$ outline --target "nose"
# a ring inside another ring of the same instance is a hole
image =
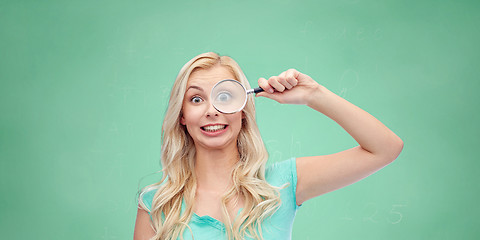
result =
[[[218,116],[220,112],[216,109],[215,108],[211,102],[210,103],[209,101],[208,106],[206,113],[206,116],[209,117],[214,116]]]

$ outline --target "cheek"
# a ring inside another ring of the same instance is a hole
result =
[[[236,113],[235,116],[231,116],[230,122],[234,125],[235,125],[236,128],[241,128],[242,126],[242,121],[244,121],[244,119],[242,119],[242,116],[241,111],[240,113]]]
[[[200,118],[200,113],[199,109],[190,107],[184,107],[183,110],[183,114],[182,118],[184,123],[185,126],[194,122]]]

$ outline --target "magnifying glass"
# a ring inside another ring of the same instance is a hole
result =
[[[225,79],[215,84],[211,92],[211,98],[212,104],[217,111],[228,114],[237,112],[242,110],[247,102],[247,98],[248,94],[254,93],[258,93],[264,91],[261,87],[247,90],[239,81],[230,79]]]

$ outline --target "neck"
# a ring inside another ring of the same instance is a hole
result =
[[[239,155],[236,145],[231,149],[227,149],[209,150],[197,148],[195,163],[195,172],[197,183],[197,188],[209,191],[216,191],[223,192],[232,183],[231,172],[234,166],[239,160]]]

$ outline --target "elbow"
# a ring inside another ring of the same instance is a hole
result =
[[[397,151],[397,156],[402,152],[404,145],[404,143],[402,139],[397,136],[397,138],[395,144],[394,144]]]
[[[397,139],[393,141],[390,145],[390,154],[388,155],[388,159],[389,163],[390,163],[397,159],[401,152],[402,152],[404,145],[403,141],[398,137],[397,138]]]

